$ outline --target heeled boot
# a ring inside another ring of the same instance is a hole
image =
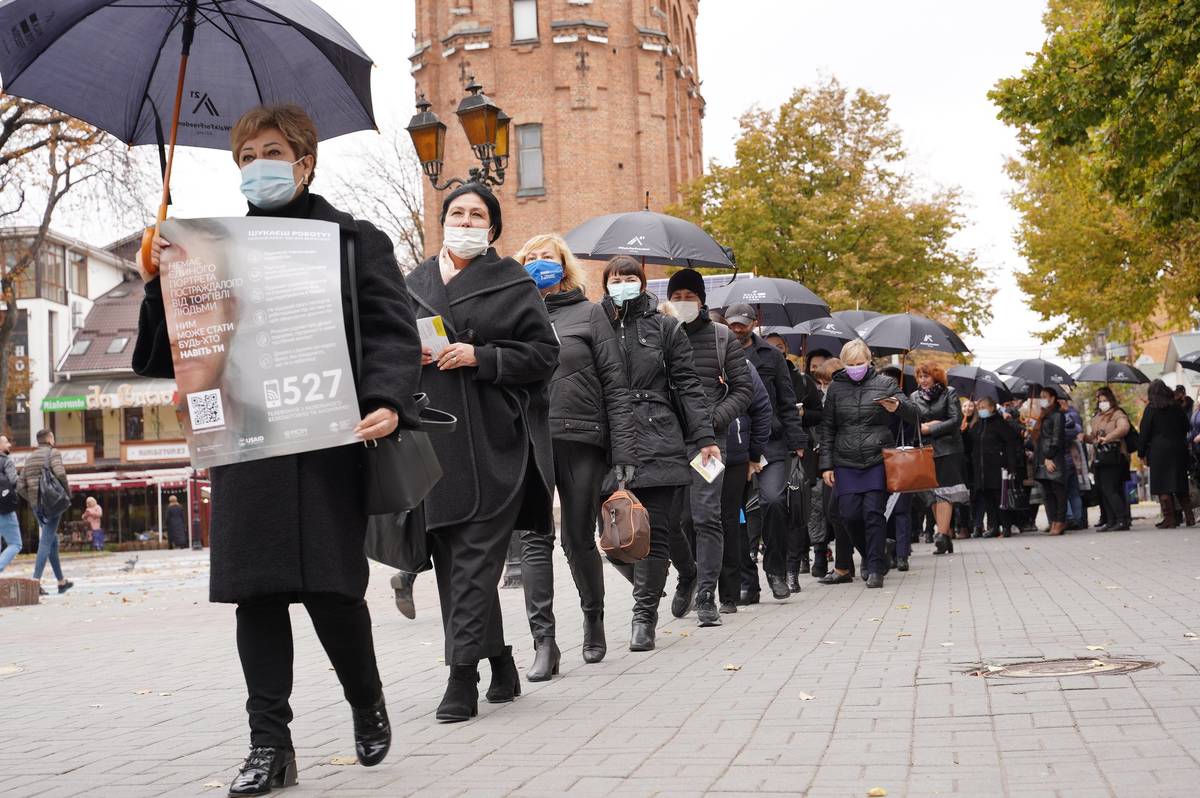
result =
[[[294,750],[282,748],[252,746],[237,775],[231,783],[228,796],[251,796],[268,794],[274,789],[292,786],[298,783],[298,776]]]
[[[512,702],[521,692],[520,677],[513,658],[511,646],[506,646],[502,654],[497,656],[489,657],[489,662],[492,672],[492,678],[485,697],[489,703],[505,703]]]
[[[1173,496],[1167,494],[1159,496],[1160,506],[1162,513],[1163,519],[1154,526],[1161,529],[1177,527],[1175,505]]]
[[[1196,524],[1196,520],[1193,505],[1192,505],[1190,493],[1178,494],[1178,501],[1184,517],[1184,523],[1187,527],[1191,527]]]
[[[366,767],[374,766],[383,761],[389,751],[392,738],[390,723],[382,696],[376,705],[365,708],[352,708],[356,753],[360,764]]]
[[[555,675],[559,675],[561,653],[553,637],[542,637],[535,640],[535,659],[533,664],[526,674],[527,681],[535,682],[548,681]]]
[[[665,559],[645,559],[634,564],[634,604],[631,630],[630,651],[640,652],[653,650],[655,646],[655,632],[658,619],[658,611],[663,589],[667,578],[669,561]]]
[[[468,720],[478,715],[478,688],[479,676],[477,663],[456,663],[451,668],[446,691],[436,713],[437,720],[445,722],[459,722]]]
[[[584,617],[582,655],[585,663],[597,663],[603,660],[607,651],[606,637],[604,626],[604,594],[603,567],[599,556],[593,551],[584,557],[568,557],[568,563],[580,597],[580,602]]]

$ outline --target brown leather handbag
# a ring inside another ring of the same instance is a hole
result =
[[[617,489],[601,506],[601,521],[600,548],[608,557],[623,563],[633,563],[646,558],[650,549],[650,524],[648,512],[633,493],[625,489],[623,482]]]
[[[924,446],[918,424],[918,446],[905,446],[902,435],[900,447],[882,449],[886,478],[886,486],[889,493],[905,493],[927,491],[938,487],[933,446]]]

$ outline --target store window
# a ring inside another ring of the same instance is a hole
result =
[[[71,251],[68,255],[68,289],[73,293],[83,296],[88,296],[88,262],[86,253]]]
[[[143,408],[128,408],[124,409],[124,440],[131,441],[139,441],[144,439],[144,432],[145,422]]]
[[[513,42],[537,41],[538,37],[538,29],[537,6],[536,0],[513,0],[512,10],[513,14]]]
[[[533,196],[545,194],[542,140],[542,125],[538,124],[517,125],[518,161],[518,185],[517,196]]]
[[[95,459],[101,459],[104,455],[104,410],[88,410],[83,412],[84,419],[84,442],[93,446]]]

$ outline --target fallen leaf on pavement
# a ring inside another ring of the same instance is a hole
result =
[[[217,789],[225,787],[225,784],[221,782],[208,782],[203,785],[203,788],[208,789]]]
[[[722,668],[726,671],[738,671],[742,668],[740,665],[732,664],[727,664]]]
[[[875,617],[877,618],[870,618],[869,620],[873,622],[881,622],[882,620],[883,619],[879,618]]]
[[[825,640],[821,643],[827,645],[837,645],[840,643],[837,641],[833,641]]]
[[[89,708],[102,708],[102,704],[91,704],[90,703]]]
[[[1114,590],[1121,589],[1121,586],[1117,585],[1110,585],[1106,586],[1107,591],[1108,590]]]
[[[800,692],[798,697],[803,701],[809,701],[814,699],[815,697],[805,692]]]
[[[975,570],[974,573],[979,574],[983,574],[986,572],[982,570]]]
[[[879,787],[873,787],[867,791],[867,795],[871,798],[883,798],[888,795],[886,789]]]
[[[1106,647],[1102,645],[1089,645],[1085,648],[1090,651],[1106,651]]]
[[[896,606],[898,607],[896,608],[906,610],[911,609],[911,605],[907,604],[901,604]]]
[[[147,689],[142,689],[144,690],[140,690],[136,691],[135,695],[146,695],[151,693],[154,691]]]
[[[1107,665],[1103,661],[1097,660],[1093,660],[1091,664],[1092,667],[1095,668],[1105,667]]]
[[[341,756],[339,757],[334,757],[330,760],[330,764],[340,766],[354,765],[358,763],[357,757],[351,756]]]
[[[1197,638],[1197,634],[1192,632],[1185,632],[1183,637],[1188,638],[1195,639]]]
[[[158,695],[161,697],[168,697],[173,696],[173,692],[160,692]]]
[[[988,672],[996,672],[1003,671],[1005,668],[1002,666],[992,665],[988,665],[987,668]]]
[[[955,643],[951,642],[944,642],[940,644],[943,647],[953,647]]]
[[[677,634],[682,637],[686,637],[690,636],[690,632],[686,631],[681,631]]]
[[[913,636],[909,633],[897,633],[897,638],[908,637]]]

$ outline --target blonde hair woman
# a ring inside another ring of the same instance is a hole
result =
[[[887,568],[885,554],[886,524],[884,509],[887,495],[882,450],[894,440],[889,415],[898,412],[905,421],[917,422],[917,411],[892,379],[876,372],[871,362],[871,351],[864,341],[857,339],[844,344],[840,358],[845,367],[833,375],[827,393],[819,432],[820,440],[819,470],[826,485],[833,489],[844,532],[863,554],[868,588],[881,588]],[[834,570],[821,580],[824,585],[851,582],[853,562],[849,546],[838,545]]]
[[[550,384],[550,423],[557,490],[560,498],[562,544],[577,588],[584,617],[583,660],[588,663],[601,662],[607,651],[604,629],[604,587],[602,565],[595,541],[596,518],[602,484],[611,465],[628,480],[637,461],[634,449],[636,437],[622,353],[608,317],[600,306],[586,299],[584,272],[560,235],[542,234],[529,239],[516,255],[541,292],[560,343],[558,365]],[[546,681],[559,671],[560,652],[555,642],[552,558],[554,541],[552,528],[548,533],[522,529],[522,572],[529,623],[536,647],[535,663],[526,675],[530,681]]]

